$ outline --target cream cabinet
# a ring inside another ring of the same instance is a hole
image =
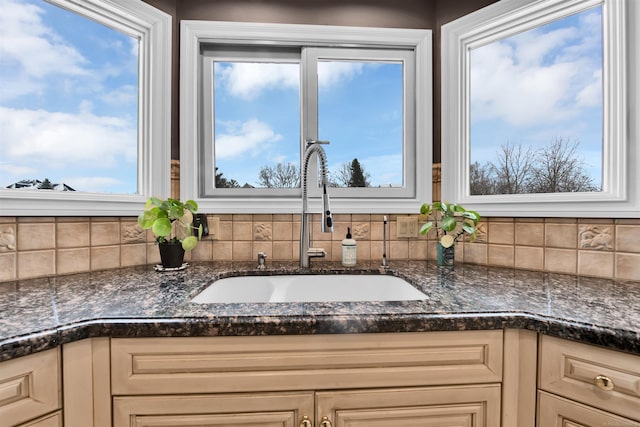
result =
[[[112,339],[111,344],[111,379],[113,398],[113,424],[118,427],[128,426],[233,425],[325,427],[356,426],[392,427],[401,426],[476,426],[499,427],[501,423],[501,391],[503,356],[503,331],[470,331],[397,334],[374,334],[244,337],[131,339]]]
[[[59,412],[40,420],[34,420],[44,415],[53,413],[61,408],[61,390],[59,349],[53,349],[0,363],[0,426],[4,427],[17,425],[51,427],[61,425]]]
[[[626,426],[640,427],[640,357],[638,356],[542,335],[540,342],[538,407],[538,427],[569,426],[573,427]]]

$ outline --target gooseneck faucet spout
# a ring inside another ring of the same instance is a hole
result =
[[[332,215],[329,204],[329,197],[327,192],[328,178],[326,154],[321,144],[329,144],[329,141],[320,141],[307,139],[306,142],[301,171],[302,197],[301,227],[300,250],[300,268],[309,268],[309,262],[311,257],[322,257],[326,256],[326,252],[320,249],[310,248],[310,237],[307,187],[308,173],[308,169],[311,157],[314,153],[317,155],[321,173],[322,195],[323,206],[322,211],[322,217],[321,232],[333,232],[333,224]]]

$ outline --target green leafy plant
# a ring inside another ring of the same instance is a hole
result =
[[[423,236],[435,227],[438,239],[443,247],[450,247],[466,233],[470,236],[470,241],[475,241],[477,234],[477,227],[481,217],[477,212],[466,209],[460,205],[437,201],[432,204],[422,204],[420,211],[422,215],[426,216],[427,220],[420,228],[420,232]]]
[[[192,225],[194,216],[198,209],[197,203],[192,200],[188,200],[184,203],[179,200],[170,198],[166,200],[162,200],[158,198],[152,197],[146,202],[145,209],[138,217],[138,224],[144,229],[151,229],[155,236],[157,243],[181,243],[184,250],[193,250],[202,236],[202,225],[196,228]],[[179,238],[177,227],[181,227],[184,231],[184,238]],[[197,237],[192,233],[197,229]]]

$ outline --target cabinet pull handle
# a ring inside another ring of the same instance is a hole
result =
[[[300,422],[299,427],[312,427],[312,423],[309,419],[309,417],[305,415]]]
[[[594,383],[597,387],[601,389],[601,390],[610,391],[614,389],[614,383],[609,377],[602,375],[597,375],[594,379]]]
[[[332,427],[332,423],[331,422],[328,418],[329,417],[323,416],[321,420],[320,427]]]

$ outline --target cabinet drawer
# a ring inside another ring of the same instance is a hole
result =
[[[540,356],[539,384],[541,389],[617,414],[640,421],[640,356],[633,355],[547,336],[541,337]],[[611,390],[603,390],[596,385],[596,380],[599,376],[601,384],[607,382],[610,386]]]
[[[551,427],[555,426],[572,427],[601,427],[605,426],[628,427],[640,427],[640,423],[583,405],[575,402],[542,392],[539,392],[538,427]]]
[[[502,377],[502,331],[485,331],[379,334],[187,338],[160,338],[112,339],[112,389],[114,395],[296,390],[303,389],[327,389],[485,383],[500,382]]]
[[[17,425],[60,408],[60,395],[59,352],[58,348],[34,354],[0,363],[0,419],[3,425]]]

